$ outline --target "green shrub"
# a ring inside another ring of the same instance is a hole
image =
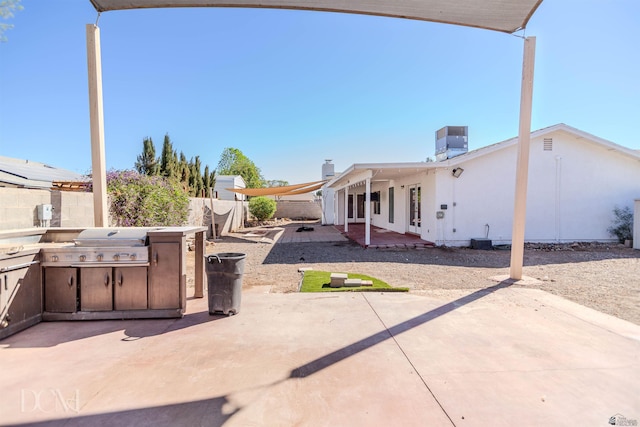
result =
[[[613,211],[615,218],[611,227],[607,228],[609,233],[617,237],[620,243],[624,243],[626,239],[630,241],[633,237],[633,212],[628,206],[621,208],[616,206]]]
[[[274,214],[276,210],[277,205],[275,200],[265,197],[252,197],[249,202],[249,211],[257,220],[262,221],[270,219]]]
[[[142,175],[134,171],[127,170],[123,171],[110,171],[107,175],[107,190],[109,197],[111,220],[118,226],[136,227],[149,226],[179,226],[187,223],[189,202],[188,195],[179,184],[160,176],[152,176]]]

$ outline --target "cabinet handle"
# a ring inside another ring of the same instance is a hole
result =
[[[120,272],[119,277],[117,282],[119,286],[122,286],[123,284],[123,276],[122,272]]]
[[[153,259],[154,265],[155,266],[159,265],[158,264],[158,253],[156,252],[155,251]]]
[[[109,279],[109,273],[105,273],[104,278],[104,283],[105,287],[108,287],[110,280],[109,281],[110,277]]]
[[[73,276],[70,276],[68,282],[68,286],[71,287],[73,286]]]
[[[8,289],[8,275],[5,274],[4,277],[4,286],[6,292]]]

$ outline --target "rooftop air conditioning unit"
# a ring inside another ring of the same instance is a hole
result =
[[[468,152],[468,126],[446,126],[436,131],[436,161],[443,161]]]

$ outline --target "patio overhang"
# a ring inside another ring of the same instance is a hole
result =
[[[425,173],[429,170],[440,168],[446,168],[450,166],[450,161],[442,162],[414,162],[392,163],[376,163],[354,164],[325,185],[329,188],[332,188],[337,191],[341,190],[346,187],[351,187],[363,183],[368,177],[372,182],[379,181],[390,181],[414,173]]]

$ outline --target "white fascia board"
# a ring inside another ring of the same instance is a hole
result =
[[[580,138],[583,138],[600,145],[611,151],[616,151],[629,156],[638,160],[640,160],[640,152],[620,145],[613,142],[578,129],[564,124],[559,124],[555,130],[561,130]]]
[[[531,139],[543,137],[559,130],[579,138],[583,138],[591,142],[602,146],[611,151],[616,151],[634,158],[640,161],[640,152],[628,148],[562,123],[554,125],[531,132]],[[435,163],[445,166],[455,166],[465,161],[474,159],[514,145],[518,143],[518,136],[513,138],[471,151],[467,153],[448,160]]]
[[[366,169],[362,170],[358,169],[354,169],[348,168],[352,171],[350,173],[344,172],[341,176],[339,181],[331,186],[337,191],[341,190],[347,187],[353,186],[371,178],[373,174],[371,169]]]

